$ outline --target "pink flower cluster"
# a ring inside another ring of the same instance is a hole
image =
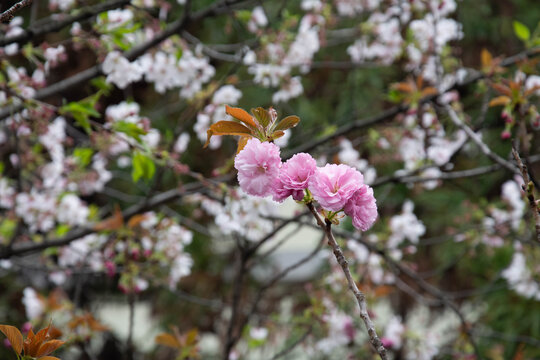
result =
[[[279,147],[272,143],[260,141],[254,138],[249,140],[243,150],[239,152],[235,159],[235,167],[238,171],[238,178],[241,188],[248,194],[262,197],[271,195],[275,201],[281,202],[290,196],[299,201],[304,200],[305,190],[309,190],[316,201],[326,210],[337,212],[342,211],[352,218],[353,225],[358,229],[365,231],[371,227],[377,218],[377,207],[372,188],[364,183],[363,175],[358,171],[346,165],[327,164],[323,167],[317,167],[316,162],[308,153],[298,153],[284,163],[281,162]]]

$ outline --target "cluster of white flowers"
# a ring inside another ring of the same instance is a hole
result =
[[[179,60],[175,55],[160,51],[153,54],[145,54],[137,60],[132,62],[123,57],[121,53],[117,51],[110,52],[105,59],[102,66],[103,71],[107,76],[107,82],[110,82],[123,89],[130,84],[142,80],[143,76],[147,82],[153,83],[157,92],[162,93],[170,89],[181,88],[180,93],[181,97],[189,99],[193,97],[202,89],[202,85],[210,80],[215,75],[215,68],[209,64],[209,58],[199,55],[195,55],[190,49],[185,49]]]
[[[10,24],[5,25],[5,35],[4,35],[6,39],[12,38],[20,35],[25,32],[22,26],[24,21],[23,17],[17,16],[11,20]],[[6,55],[10,56],[15,55],[19,51],[19,47],[18,43],[13,43],[0,48]]]
[[[140,108],[139,103],[122,101],[120,104],[108,106],[105,112],[107,122],[106,127],[111,127],[116,122],[125,122],[137,125],[142,130],[146,131],[146,134],[140,136],[141,143],[150,149],[155,149],[158,145],[161,138],[160,132],[156,129],[150,127],[150,120],[140,115]],[[122,133],[116,132],[108,151],[112,155],[116,155],[130,151],[130,145],[134,144],[135,140]],[[122,163],[123,157],[118,160]]]
[[[268,24],[268,20],[266,16],[265,12],[262,6],[256,6],[252,11],[250,19],[247,25],[249,31],[255,33],[259,28],[263,28],[267,26]]]
[[[389,225],[392,232],[388,240],[387,245],[388,248],[397,248],[400,244],[406,240],[413,244],[418,244],[420,237],[426,233],[426,226],[420,221],[413,212],[414,208],[413,201],[407,200],[403,206],[403,211],[401,214],[393,216],[390,220],[390,224]]]
[[[76,0],[49,0],[49,9],[53,11],[57,10],[64,11],[71,9],[76,2]]]
[[[526,298],[534,299],[540,302],[540,284],[533,276],[533,274],[538,273],[538,267],[533,271],[531,271],[527,264],[527,259],[519,243],[516,243],[514,253],[510,265],[500,274],[508,283],[513,290],[518,294]]]
[[[268,63],[256,63],[257,57],[253,51],[248,51],[244,57],[243,62],[248,66],[248,72],[254,76],[254,82],[265,87],[280,87],[278,91],[273,95],[273,103],[284,102],[299,96],[303,93],[303,88],[300,76],[291,76],[292,71],[296,68],[302,73],[307,73],[310,69],[313,58],[320,48],[320,26],[324,24],[325,20],[322,16],[314,14],[306,14],[301,20],[295,38],[286,51],[281,43],[269,43],[265,45],[263,53],[268,57]]]
[[[159,226],[164,226],[156,233],[156,240],[153,249],[166,255],[166,259],[161,261],[161,265],[165,267],[170,265],[169,282],[169,287],[172,289],[176,288],[177,284],[181,278],[190,274],[193,263],[193,260],[189,254],[185,252],[184,247],[192,242],[193,237],[193,233],[185,228],[177,224],[170,219],[164,219]]]
[[[348,315],[338,309],[327,299],[323,299],[323,302],[328,310],[322,317],[328,328],[328,336],[320,340],[315,344],[315,348],[325,354],[331,354],[333,351],[346,345],[355,338],[356,330],[354,327],[353,319]]]
[[[242,92],[232,85],[224,85],[217,90],[214,94],[211,101],[202,111],[198,113],[196,122],[194,125],[194,130],[201,142],[206,142],[208,128],[213,124],[221,120],[225,120],[230,118],[225,111],[225,104],[230,105],[236,105],[242,96]],[[209,148],[214,149],[221,147],[222,138],[215,136],[210,139]]]
[[[239,188],[231,191],[225,199],[225,204],[223,205],[217,201],[209,199],[201,195],[194,195],[190,196],[190,202],[199,202],[204,210],[209,214],[214,216],[215,223],[219,228],[220,233],[226,235],[237,234],[251,241],[256,241],[260,240],[274,229],[273,222],[265,217],[278,215],[278,208],[275,203],[269,198],[264,198],[247,195]]]
[[[60,61],[65,61],[67,57],[66,51],[64,45],[60,45],[57,47],[50,47],[46,48],[44,52],[44,56],[46,61],[44,65],[45,72],[48,73],[50,69],[58,65]]]
[[[90,234],[80,239],[75,240],[68,245],[60,249],[58,260],[58,264],[61,269],[66,270],[78,266],[88,266],[94,271],[100,271],[104,270],[104,259],[100,249],[107,241],[107,235]],[[60,285],[59,281],[61,278],[57,276],[55,283]]]
[[[366,265],[366,271],[368,274],[371,281],[375,284],[390,284],[394,283],[395,279],[394,275],[385,271],[382,265],[383,264],[383,260],[381,256],[375,253],[371,253],[366,247],[357,241],[353,240],[347,240],[347,247],[353,254],[356,263]]]
[[[33,320],[39,318],[43,313],[45,309],[45,306],[43,302],[39,297],[38,293],[34,289],[30,287],[26,287],[23,291],[23,295],[22,302],[25,307],[26,313],[29,320]]]
[[[134,16],[133,12],[129,9],[114,9],[100,15],[97,20],[98,25],[102,26],[106,31],[111,31],[119,28],[126,25],[128,23],[133,20]]]
[[[35,189],[32,189],[30,193],[23,192],[16,194],[15,209],[16,213],[29,227],[29,231],[33,233],[40,231],[46,232],[52,229],[55,223],[55,218],[57,202],[56,196],[47,192],[39,192]]]
[[[334,0],[334,1],[338,14],[342,16],[351,17],[356,16],[366,11],[372,11],[379,7],[381,0]]]
[[[422,125],[416,124],[416,115],[408,115],[405,119],[405,125],[410,129],[404,135],[399,144],[399,152],[405,164],[405,168],[396,172],[396,175],[405,175],[410,172],[416,170],[425,165],[435,165],[438,167],[432,167],[422,171],[421,176],[428,178],[437,178],[440,174],[439,166],[453,166],[450,162],[451,157],[463,146],[467,139],[467,135],[463,130],[459,130],[448,136],[435,115],[430,112],[425,112],[422,116]],[[427,181],[423,184],[426,189],[433,189],[438,185],[438,181]]]
[[[121,53],[117,51],[112,51],[107,55],[102,64],[102,70],[107,76],[106,81],[115,85],[122,89],[126,88],[131,83],[141,80],[143,74],[143,70],[138,62],[131,62],[124,57],[123,57]]]
[[[507,205],[507,209],[495,208],[496,207],[489,209],[489,216],[486,216],[483,220],[483,225],[485,233],[481,241],[492,246],[500,247],[504,244],[503,240],[499,235],[500,231],[499,227],[506,227],[509,225],[514,230],[518,230],[523,220],[523,216],[526,210],[526,205],[524,201],[521,189],[519,184],[523,182],[521,178],[516,176],[516,180],[509,180],[503,183],[501,197]]]

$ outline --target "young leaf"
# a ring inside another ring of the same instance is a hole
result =
[[[39,360],[60,360],[62,359],[52,356],[45,356],[38,359]]]
[[[133,157],[132,164],[133,168],[132,169],[132,178],[135,183],[142,177],[148,180],[152,179],[155,173],[156,168],[153,160],[144,154],[140,152],[136,152]]]
[[[279,122],[274,130],[277,131],[282,130],[286,130],[294,127],[300,122],[300,118],[297,116],[292,115],[294,116],[288,116]]]
[[[120,132],[124,133],[130,137],[134,138],[137,142],[141,143],[141,139],[140,136],[143,135],[147,134],[147,132],[136,124],[124,121],[118,121],[113,124],[113,129],[119,132]]]
[[[257,124],[252,116],[244,110],[240,108],[236,108],[230,107],[227,105],[225,105],[226,109],[226,113],[232,116],[236,119],[242,122],[250,127],[254,129],[257,128]]]
[[[173,348],[180,349],[181,345],[179,341],[173,335],[166,333],[161,333],[156,336],[155,341],[158,344]]]
[[[73,154],[80,166],[84,168],[85,167],[90,164],[92,157],[93,153],[93,149],[89,148],[84,148],[80,147],[82,148],[75,148]]]
[[[17,354],[21,354],[21,353],[23,346],[23,337],[21,333],[16,327],[8,325],[0,325],[0,330],[7,338],[11,344],[11,345],[13,349]]]
[[[247,141],[252,137],[248,136],[242,136],[238,141],[237,151],[236,154],[243,150],[243,149],[247,143]]]
[[[493,58],[491,54],[487,49],[483,48],[481,52],[481,63],[483,68],[490,68],[492,64],[493,60]]]
[[[49,355],[65,343],[64,341],[58,340],[51,340],[44,343],[40,346],[38,351],[36,357],[40,358],[40,357]]]
[[[266,129],[269,124],[271,123],[271,119],[269,114],[268,111],[261,107],[259,107],[255,109],[251,109],[251,112],[262,126],[262,127]]]
[[[525,42],[529,40],[530,38],[530,30],[522,23],[517,21],[513,21],[513,24],[514,32],[519,39]]]
[[[510,103],[511,101],[511,99],[507,96],[506,96],[502,95],[504,96],[499,96],[495,98],[494,98],[489,102],[489,106],[491,107],[498,106],[504,106]]]
[[[208,146],[210,139],[213,135],[229,135],[252,136],[252,131],[248,128],[236,122],[232,121],[219,121],[211,126],[207,131],[207,140],[204,147]]]
[[[98,231],[109,230],[116,230],[124,226],[124,221],[122,213],[118,205],[115,205],[115,209],[113,215],[110,217],[98,223],[94,226],[94,230]]]

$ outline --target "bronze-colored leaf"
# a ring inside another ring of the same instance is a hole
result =
[[[242,136],[238,141],[237,151],[236,154],[243,150],[243,149],[247,143],[247,141],[252,137],[250,136]]]
[[[421,93],[422,98],[429,96],[436,95],[438,94],[438,90],[436,88],[432,87],[427,87],[423,89]]]
[[[204,148],[208,146],[210,139],[213,135],[238,135],[243,136],[252,134],[251,130],[243,125],[233,121],[219,121],[211,126],[207,131],[207,140],[204,146]]]
[[[66,342],[59,340],[50,340],[40,345],[39,349],[37,352],[36,357],[39,357],[46,356],[50,354],[56,350]]]
[[[285,135],[284,131],[276,131],[272,133],[271,138],[273,140],[277,139]]]
[[[138,226],[139,224],[145,220],[147,216],[144,214],[139,214],[132,216],[129,220],[127,226],[130,228],[134,228]]]
[[[491,54],[487,49],[483,48],[481,52],[481,60],[482,68],[490,68],[492,64],[493,60],[493,58]]]
[[[391,85],[391,88],[397,90],[401,92],[407,93],[411,93],[415,90],[413,85],[409,83],[403,82],[399,82],[401,83],[396,83]]]
[[[490,108],[491,107],[498,106],[503,106],[508,105],[511,101],[511,99],[507,96],[502,95],[492,99],[489,103]]]
[[[23,343],[24,353],[27,355],[29,355],[30,347],[31,344],[33,339],[34,339],[35,335],[32,328],[30,328],[26,338]]]
[[[21,333],[16,327],[8,325],[0,325],[0,331],[4,334],[11,344],[11,345],[13,349],[17,354],[21,354],[21,352],[23,348],[23,337]]]
[[[62,359],[52,356],[45,356],[38,359],[39,360],[60,360]]]
[[[511,92],[510,88],[504,85],[495,83],[490,85],[495,89],[495,90],[504,95],[510,96],[512,95]]]
[[[181,345],[179,341],[173,335],[166,333],[161,333],[156,336],[155,341],[158,344],[166,346],[177,349],[180,349]]]
[[[114,230],[118,230],[124,226],[124,218],[119,206],[116,203],[114,212],[112,216],[94,225],[94,231]]]
[[[274,130],[276,131],[285,130],[295,127],[300,121],[300,118],[297,116],[291,115],[293,116],[288,116],[283,119],[279,122]]]
[[[236,119],[242,122],[250,127],[254,129],[257,128],[257,124],[254,118],[246,111],[240,108],[236,108],[225,105],[226,109],[226,113],[232,116]]]

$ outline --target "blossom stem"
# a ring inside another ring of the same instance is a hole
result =
[[[353,293],[357,301],[360,312],[360,316],[366,326],[371,345],[372,345],[382,360],[386,360],[387,358],[386,350],[376,332],[374,323],[371,319],[367,310],[367,305],[364,293],[359,290],[350,272],[347,261],[341,249],[334,236],[331,227],[333,223],[329,220],[323,221],[312,203],[308,203],[307,206],[315,218],[317,223],[326,235],[328,242],[332,249],[335,257],[341,267],[346,278],[351,292]]]

